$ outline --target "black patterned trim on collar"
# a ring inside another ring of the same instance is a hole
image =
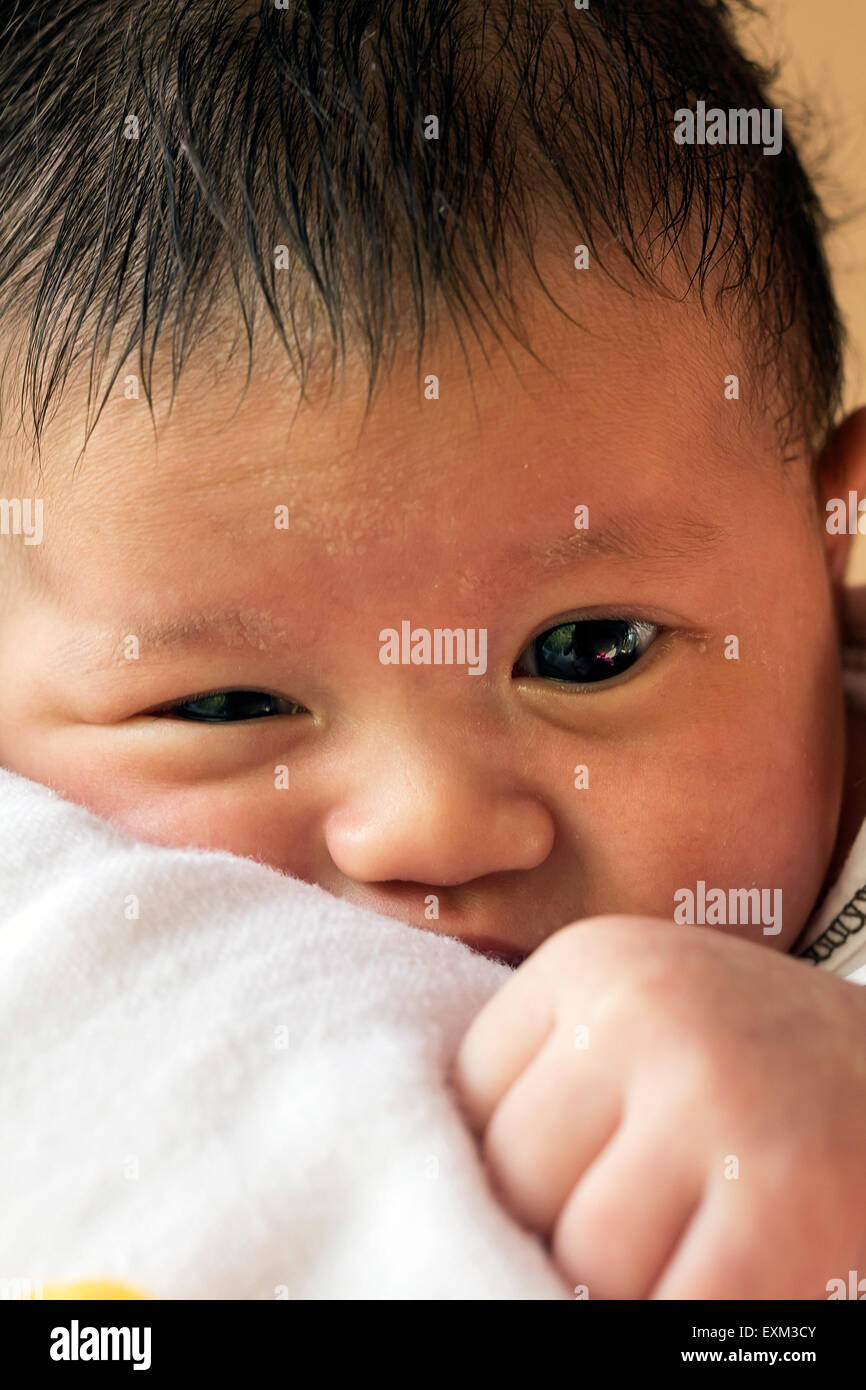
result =
[[[860,931],[866,924],[866,885],[863,885],[820,935],[801,955],[801,959],[809,959],[818,966],[825,961],[853,935]]]

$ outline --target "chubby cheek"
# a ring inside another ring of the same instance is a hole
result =
[[[316,866],[313,828],[319,821],[313,807],[299,804],[287,788],[277,787],[272,767],[257,767],[231,779],[187,785],[139,779],[127,769],[122,776],[114,760],[105,756],[84,756],[79,752],[62,758],[56,751],[47,756],[40,741],[17,740],[15,756],[2,759],[4,765],[23,776],[51,787],[67,800],[77,803],[136,839],[167,847],[226,851],[238,856],[253,858],[280,871],[304,878],[313,878]]]
[[[89,796],[87,803],[92,810],[123,828],[132,837],[163,846],[225,851],[239,856],[254,858],[288,872],[299,872],[293,863],[288,862],[288,837],[276,835],[274,823],[277,814],[269,814],[258,782],[255,790],[240,783],[228,786],[180,787],[174,786],[163,788],[150,784],[138,790],[128,785],[107,792],[101,807]]]
[[[728,920],[722,929],[783,951],[791,948],[819,898],[834,843],[841,795],[844,753],[844,716],[838,681],[819,679],[811,689],[786,698],[780,691],[754,691],[736,706],[717,695],[680,710],[676,724],[649,737],[641,749],[629,755],[621,749],[600,752],[593,769],[595,787],[575,795],[587,799],[567,812],[575,852],[574,895],[583,915],[619,911],[670,919],[692,893],[695,925],[722,925],[700,909],[701,890],[722,889],[729,904],[731,890],[766,889],[761,922]]]

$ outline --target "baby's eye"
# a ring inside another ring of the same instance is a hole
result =
[[[296,702],[261,692],[238,690],[227,690],[198,695],[159,711],[160,716],[201,722],[230,723],[277,716],[309,713],[306,708]]]
[[[514,674],[584,684],[610,680],[626,671],[640,659],[662,630],[657,625],[639,620],[605,618],[568,621],[541,633],[522,653],[514,669]]]

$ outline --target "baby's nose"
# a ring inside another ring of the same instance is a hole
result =
[[[549,857],[556,833],[551,813],[535,795],[521,788],[498,785],[470,767],[428,767],[381,770],[374,784],[359,790],[330,813],[325,824],[326,844],[334,865],[348,878],[363,883],[398,881],[444,886],[461,885],[494,873],[536,868]]]

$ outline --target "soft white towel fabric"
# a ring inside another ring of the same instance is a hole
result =
[[[508,969],[471,953],[464,945],[358,909],[313,888],[231,855],[161,849],[136,843],[42,787],[0,771],[0,1279],[63,1282],[87,1278],[120,1279],[155,1297],[354,1299],[557,1299],[571,1296],[539,1243],[515,1225],[495,1201],[446,1079],[447,1067],[472,1016],[508,976]]]

